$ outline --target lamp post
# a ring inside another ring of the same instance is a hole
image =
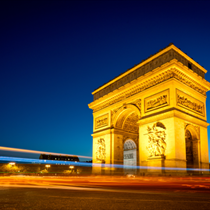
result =
[[[6,168],[7,168],[7,169],[10,173],[15,172],[17,171],[18,167],[17,167],[15,162],[11,162],[9,163],[8,164]]]
[[[9,165],[13,166],[17,163],[14,162],[10,162]]]
[[[47,167],[47,172],[48,170],[51,166],[52,165],[45,165],[46,169]]]
[[[72,173],[73,168],[74,170],[74,166],[69,166],[69,167],[71,170],[71,175]]]

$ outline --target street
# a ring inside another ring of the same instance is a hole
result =
[[[210,209],[210,178],[198,177],[191,178],[187,177],[177,178],[179,177],[137,177],[133,178],[119,177],[99,177],[101,176],[80,177],[23,177],[11,176],[13,177],[0,177],[0,209],[10,210],[29,209],[33,210],[38,209],[65,209],[63,210],[72,209],[149,209]]]

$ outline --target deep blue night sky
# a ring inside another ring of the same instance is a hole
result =
[[[93,99],[91,92],[98,87],[165,47],[172,42],[210,72],[210,11],[210,0],[188,1],[148,1],[60,1],[11,1],[7,0],[0,3],[0,95],[1,99],[0,108],[0,146],[20,148],[90,156],[92,155],[92,112],[87,106]],[[207,119],[210,123],[210,93],[207,93]],[[210,73],[206,73],[206,79],[210,82]]]

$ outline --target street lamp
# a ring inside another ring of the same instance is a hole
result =
[[[15,164],[15,162],[10,162],[9,165],[14,166]]]
[[[71,170],[71,175],[74,168],[74,166],[69,166],[69,167]]]

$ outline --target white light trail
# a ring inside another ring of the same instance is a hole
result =
[[[17,148],[3,147],[0,146],[0,150],[15,152],[31,153],[36,154],[47,154],[56,155],[71,156],[76,156],[82,158],[92,159],[92,157],[87,156],[75,155],[69,154],[55,153],[51,152],[37,151],[33,150],[21,149]]]

